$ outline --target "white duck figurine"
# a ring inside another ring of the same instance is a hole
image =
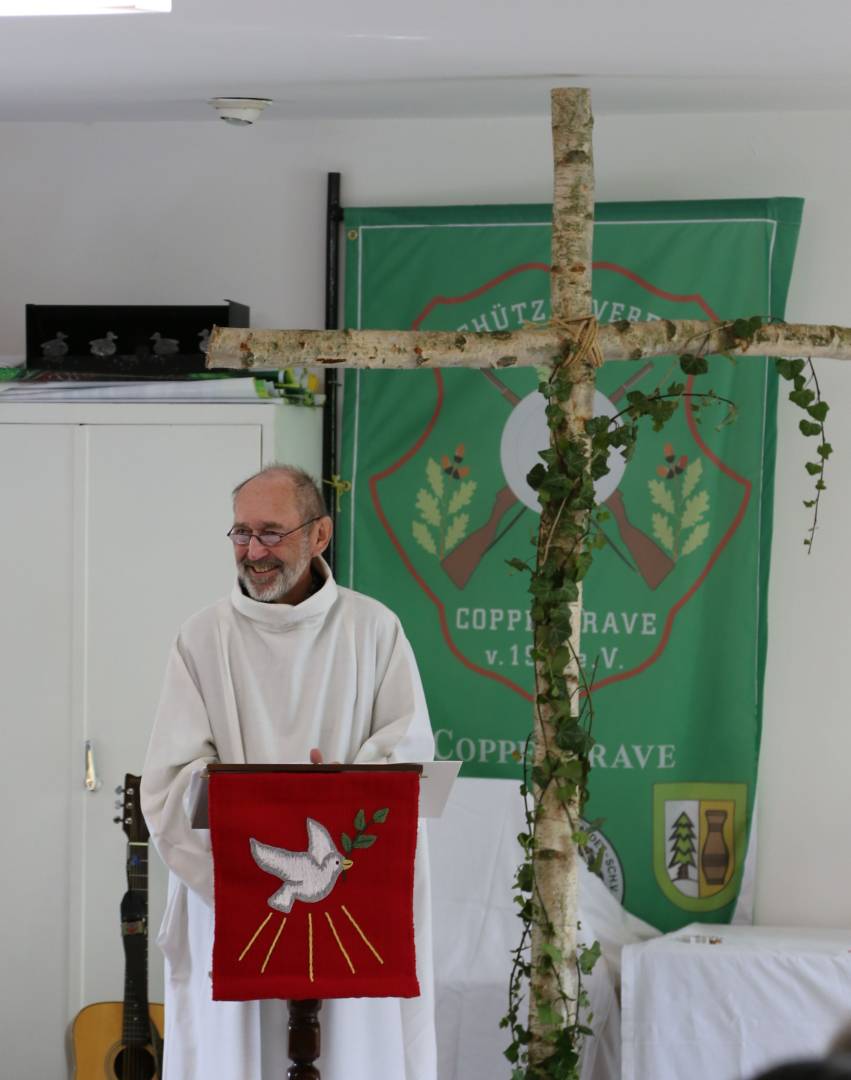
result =
[[[154,341],[153,351],[158,356],[168,356],[175,355],[179,349],[179,340],[171,338],[163,338],[159,332],[154,332],[151,336],[151,340]]]
[[[53,339],[41,344],[42,353],[44,357],[58,358],[67,354],[69,350],[66,340],[68,335],[63,332],[58,331]]]
[[[332,890],[341,872],[354,864],[340,854],[326,828],[312,818],[307,818],[308,850],[301,852],[295,852],[265,844],[253,838],[250,839],[252,857],[261,869],[281,879],[284,883],[268,900],[268,906],[285,913],[289,913],[295,901],[315,902],[324,899]]]
[[[117,339],[117,335],[111,331],[107,331],[106,335],[102,338],[91,340],[89,343],[91,347],[91,353],[99,357],[107,357],[115,354],[117,350],[115,343]]]

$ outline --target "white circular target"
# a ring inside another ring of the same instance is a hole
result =
[[[517,498],[533,511],[541,512],[536,493],[527,482],[526,477],[533,467],[541,461],[539,453],[549,447],[549,433],[546,418],[546,400],[537,390],[522,399],[513,409],[504,427],[500,449],[501,465],[507,483]],[[625,470],[626,464],[622,449],[611,450],[608,461],[609,473],[595,481],[595,496],[598,504],[605,502],[618,486]],[[594,416],[614,416],[618,411],[605,395],[595,390],[594,399]]]

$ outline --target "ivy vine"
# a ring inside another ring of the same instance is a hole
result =
[[[564,957],[555,943],[555,928],[536,880],[537,833],[544,798],[553,791],[567,820],[574,845],[593,871],[599,871],[603,848],[591,859],[589,842],[601,819],[582,827],[580,819],[588,794],[593,718],[591,687],[595,672],[584,673],[572,643],[571,607],[580,597],[580,584],[591,566],[594,551],[606,542],[598,525],[610,515],[595,505],[594,482],[608,472],[609,453],[619,449],[628,462],[635,451],[640,425],[647,421],[659,432],[684,402],[698,424],[705,407],[726,406],[719,427],[736,419],[735,404],[711,390],[698,393],[687,389],[687,382],[666,375],[652,392],[629,391],[625,408],[613,417],[602,416],[586,421],[584,439],[563,433],[564,407],[574,388],[573,349],[569,350],[540,383],[553,440],[527,478],[543,508],[535,560],[509,559],[510,567],[529,574],[532,619],[535,629],[532,656],[535,663],[535,705],[545,746],[535,754],[531,735],[522,754],[525,830],[518,835],[523,857],[514,879],[514,898],[522,928],[509,980],[507,1013],[500,1022],[512,1039],[504,1052],[512,1066],[512,1080],[578,1080],[582,1038],[591,1033],[588,995],[582,983],[600,955],[600,944],[578,945],[574,957]],[[806,413],[799,426],[803,435],[818,438],[816,458],[804,466],[815,479],[816,495],[804,504],[815,512],[805,545],[811,549],[824,482],[824,465],[832,449],[825,439],[824,422],[828,410],[810,361],[776,359],[777,373],[793,384],[788,398]],[[554,988],[549,996],[537,992],[534,1002],[537,1027],[548,1047],[544,1059],[530,1060],[531,1029],[525,1016],[536,975],[546,976],[543,985]],[[732,347],[746,347],[764,321],[759,317],[728,323]],[[708,372],[708,358],[699,352],[681,355],[673,364],[686,377]],[[575,964],[576,997],[568,995],[560,975],[566,964]],[[540,943],[534,961],[530,951],[534,926]],[[567,677],[567,669],[578,672],[578,685]]]
[[[815,460],[806,461],[804,466],[808,474],[814,478],[815,493],[812,499],[804,500],[803,506],[813,511],[810,530],[803,542],[810,553],[817,527],[820,497],[826,486],[824,478],[826,462],[834,450],[826,439],[824,422],[829,410],[827,402],[823,400],[812,360],[777,358],[775,362],[776,369],[782,377],[794,385],[788,396],[789,400],[803,410],[805,415],[799,422],[799,429],[804,436],[817,438]],[[806,369],[809,373],[809,379],[804,373]]]

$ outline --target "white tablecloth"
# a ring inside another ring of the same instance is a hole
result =
[[[503,1053],[511,1038],[498,1024],[507,1007],[511,952],[519,938],[521,926],[513,900],[512,880],[521,855],[516,837],[525,827],[517,782],[469,779],[457,781],[443,817],[428,824],[432,884],[439,1080],[508,1080],[512,1069]],[[585,985],[590,999],[595,1037],[586,1041],[580,1080],[620,1080],[620,1013],[616,994],[622,945],[644,939],[659,932],[625,912],[599,879],[583,867],[580,882],[581,939],[589,944],[597,938],[604,953]]]
[[[851,930],[693,925],[643,944],[626,946],[622,953],[622,1080],[741,1080],[788,1059],[822,1055],[839,1028],[851,1018]],[[720,937],[718,945],[685,939]]]

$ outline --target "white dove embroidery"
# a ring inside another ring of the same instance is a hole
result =
[[[349,868],[354,864],[340,854],[326,828],[314,819],[307,818],[308,849],[300,853],[272,846],[251,838],[250,843],[252,858],[261,869],[281,879],[284,885],[268,898],[268,906],[285,913],[290,912],[295,901],[316,902],[325,898],[332,890],[342,870]]]

